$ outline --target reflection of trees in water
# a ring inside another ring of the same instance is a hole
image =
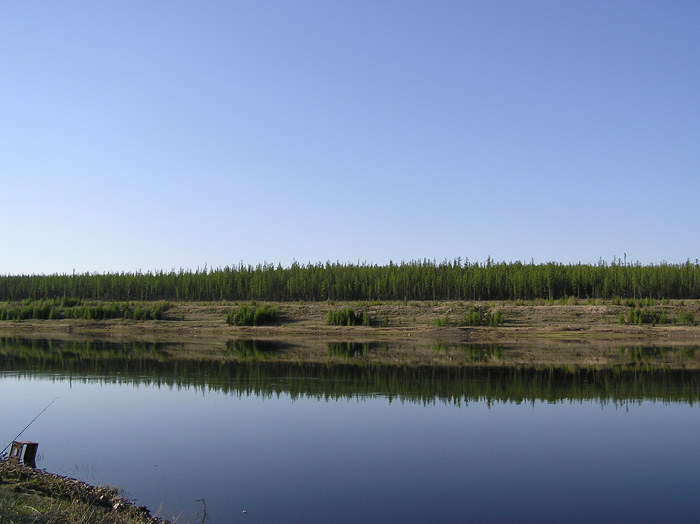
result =
[[[249,359],[264,358],[284,348],[286,345],[276,341],[249,339],[229,339],[226,343],[227,351],[234,354],[240,358],[245,359]]]
[[[434,344],[433,349],[438,353],[444,353],[445,355],[458,354],[462,356],[467,362],[482,362],[497,361],[501,359],[503,354],[503,347],[496,344]]]
[[[389,348],[388,344],[384,343],[358,342],[333,342],[327,344],[327,354],[331,357],[340,357],[346,359],[358,358],[367,356],[370,351],[380,351],[388,352]]]
[[[651,365],[617,369],[496,367],[407,366],[372,363],[352,357],[383,347],[379,345],[329,345],[329,352],[350,359],[346,362],[319,364],[261,361],[258,357],[267,355],[272,358],[281,345],[268,341],[230,341],[229,351],[254,357],[236,361],[175,359],[167,354],[167,344],[39,341],[0,338],[0,369],[24,376],[69,377],[73,380],[165,386],[214,390],[236,395],[270,396],[288,393],[291,397],[338,398],[381,396],[394,400],[424,403],[444,402],[459,405],[477,401],[496,402],[553,402],[595,400],[603,403],[647,400],[694,403],[700,401],[700,371],[654,369]],[[473,351],[476,360],[493,359],[498,347],[465,347],[457,351]],[[653,356],[653,351],[622,348],[645,359]],[[689,358],[694,357],[697,348],[679,348]]]
[[[690,347],[670,348],[651,346],[632,346],[628,347],[621,347],[619,350],[620,357],[625,358],[637,364],[646,364],[653,365],[654,361],[665,358],[672,352],[681,361],[687,361],[695,358],[697,353],[697,348],[692,346]]]
[[[166,356],[169,349],[181,348],[185,345],[181,343],[148,342],[142,341],[117,342],[98,340],[80,340],[70,341],[46,339],[31,339],[19,337],[0,337],[0,354],[6,354],[18,352],[27,357],[33,356],[38,357],[50,355],[59,355],[65,358],[75,357],[90,358],[103,358],[141,355]]]

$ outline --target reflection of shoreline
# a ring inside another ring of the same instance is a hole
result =
[[[146,360],[182,366],[184,362],[265,362],[300,364],[352,364],[358,366],[440,367],[459,368],[464,367],[558,369],[575,370],[580,368],[611,371],[700,370],[700,345],[681,345],[601,343],[595,344],[577,341],[546,341],[525,345],[501,341],[484,343],[468,342],[382,341],[372,340],[311,338],[279,339],[265,337],[229,338],[223,341],[174,339],[170,341],[141,338],[111,338],[67,337],[57,338],[0,337],[0,357],[9,364],[14,361],[19,365],[28,360],[39,362],[46,360],[58,361],[78,373],[91,362],[101,366],[110,361],[129,361]]]
[[[338,343],[321,347],[327,362],[314,362],[277,360],[277,354],[286,351],[285,346],[268,341],[239,340],[208,359],[172,357],[167,346],[97,344],[29,341],[0,339],[0,370],[6,374],[23,377],[51,377],[56,380],[147,385],[212,390],[237,395],[269,395],[287,394],[293,397],[342,398],[381,396],[403,401],[425,403],[441,402],[459,405],[475,401],[506,402],[597,400],[604,402],[620,402],[646,400],[692,403],[700,401],[700,371],[666,368],[652,365],[654,359],[668,358],[669,349],[635,347],[615,350],[625,358],[636,359],[636,364],[606,368],[592,366],[491,365],[489,361],[510,350],[496,346],[480,345],[428,348],[432,352],[449,355],[458,353],[473,360],[474,365],[400,365],[365,361],[365,355],[393,350],[381,344]],[[697,358],[695,348],[686,348],[687,358]]]

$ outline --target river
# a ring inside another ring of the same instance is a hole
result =
[[[28,428],[21,438],[39,442],[38,467],[93,483],[120,486],[127,498],[178,524],[199,522],[214,523],[341,522],[694,522],[700,512],[700,409],[700,377],[696,372],[496,369],[410,369],[377,366],[278,364],[271,362],[178,362],[139,358],[87,359],[62,353],[60,358],[19,359],[5,355],[0,360],[0,389],[3,413],[0,434],[4,445],[55,397],[59,399]]]

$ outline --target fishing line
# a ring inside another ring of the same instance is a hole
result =
[[[40,412],[19,432],[12,440],[11,442],[6,445],[0,453],[1,456],[5,451],[9,448],[13,441],[20,437],[25,430],[36,420],[57,400],[58,400],[59,396],[58,396],[53,400]]]

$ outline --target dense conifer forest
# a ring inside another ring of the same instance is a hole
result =
[[[255,300],[279,301],[372,300],[521,300],[542,299],[551,300],[569,297],[611,299],[615,298],[700,299],[700,263],[687,261],[681,264],[664,263],[648,265],[623,263],[620,259],[611,263],[583,264],[495,262],[490,259],[482,263],[458,260],[439,262],[425,260],[383,265],[324,263],[306,265],[295,263],[288,267],[269,264],[163,272],[58,274],[48,275],[0,275],[0,301],[70,298],[96,300],[174,300],[178,301]]]

